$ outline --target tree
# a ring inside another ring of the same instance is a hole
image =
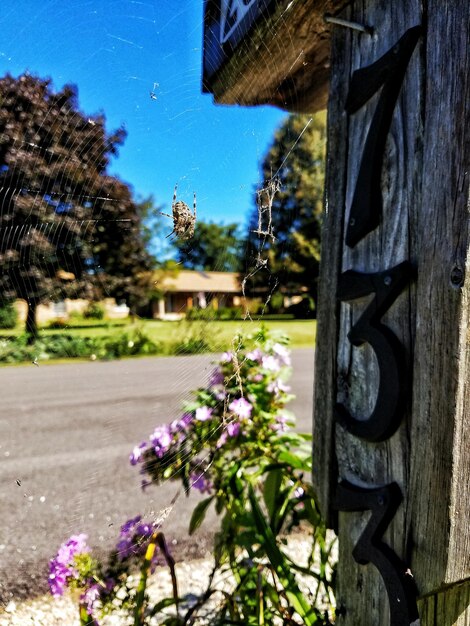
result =
[[[256,194],[254,207],[250,217],[246,243],[246,261],[245,275],[249,277],[246,283],[246,294],[276,297],[276,294],[298,295],[303,294],[316,301],[319,266],[326,135],[326,113],[319,113],[312,117],[304,115],[292,115],[287,118],[275,134],[273,142],[263,160],[262,168],[265,184],[278,180],[280,184],[270,203],[266,193]],[[259,233],[259,204],[266,208],[262,216],[262,230],[267,228],[268,209],[270,209],[272,231],[274,239],[268,235]]]
[[[234,223],[226,225],[209,222],[196,221],[194,236],[188,240],[174,239],[173,244],[177,251],[177,260],[186,268],[200,270],[227,271],[237,271],[240,267],[240,252],[242,247],[241,238],[238,232],[238,225]]]
[[[125,133],[122,129],[110,134],[106,133],[104,115],[89,117],[78,110],[77,87],[68,85],[55,94],[50,80],[24,74],[16,79],[8,75],[0,79],[0,278],[1,299],[7,301],[22,297],[28,304],[26,329],[33,340],[37,334],[36,310],[38,303],[65,297],[83,297],[94,299],[107,295],[133,299],[139,290],[133,278],[152,267],[152,260],[145,247],[142,235],[142,217],[127,185],[106,173],[108,162],[125,140]]]

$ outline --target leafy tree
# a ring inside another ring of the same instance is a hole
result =
[[[9,301],[17,297],[25,299],[28,304],[26,328],[32,340],[37,336],[36,308],[39,303],[65,297],[99,298],[105,295],[134,300],[142,292],[134,277],[152,268],[152,261],[142,236],[142,213],[132,198],[128,185],[106,173],[108,164],[126,138],[123,129],[106,134],[104,116],[88,117],[79,110],[76,87],[68,85],[55,94],[50,80],[24,74],[17,78],[7,75],[0,80],[0,291],[2,300]]]
[[[269,293],[273,300],[282,300],[280,293],[294,295],[303,293],[316,302],[318,273],[319,267],[326,133],[326,117],[324,112],[311,117],[304,115],[293,115],[288,117],[277,131],[272,144],[264,158],[262,168],[265,182],[279,179],[280,187],[274,194],[271,207],[272,231],[275,239],[259,233],[259,203],[266,207],[269,203],[265,193],[256,196],[256,202],[250,217],[246,247],[247,266],[245,270],[247,277],[246,292],[266,298]],[[264,211],[262,229],[266,233],[268,211]]]
[[[225,271],[235,271],[239,270],[242,244],[237,224],[219,225],[212,222],[197,221],[195,228],[194,236],[188,240],[175,239],[173,243],[177,251],[177,260],[186,268],[200,270]]]

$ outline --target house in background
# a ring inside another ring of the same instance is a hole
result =
[[[242,292],[238,273],[229,272],[180,270],[172,276],[166,276],[154,285],[163,296],[152,303],[152,317],[156,319],[179,319],[185,316],[186,312],[192,308],[206,308],[210,306],[216,309],[223,307],[236,307],[242,305]]]
[[[82,316],[90,304],[90,301],[85,299],[70,299],[68,298],[60,301],[47,303],[38,305],[37,309],[36,318],[39,325],[45,325],[50,322],[60,319],[65,321],[69,319],[71,314],[75,313]],[[124,304],[117,304],[115,298],[107,298],[100,302],[104,309],[106,319],[116,319],[127,318],[129,314],[129,308]],[[18,314],[19,323],[24,324],[27,316],[27,302],[21,299],[17,299],[14,304]]]

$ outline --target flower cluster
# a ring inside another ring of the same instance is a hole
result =
[[[91,558],[91,550],[86,543],[87,538],[86,534],[74,535],[61,545],[56,556],[50,561],[48,582],[51,593],[55,596],[63,595],[67,588],[81,590],[80,604],[90,618],[90,624],[98,625],[97,616],[107,604],[115,602],[120,589],[126,588],[125,582],[133,567],[142,563],[150,541],[156,529],[154,523],[142,521],[142,517],[139,515],[127,521],[121,526],[119,538],[106,566]],[[157,549],[149,566],[152,573],[157,565]]]
[[[187,488],[192,488],[204,493],[213,493],[221,486],[217,474],[217,461],[229,461],[231,456],[248,442],[258,442],[259,449],[287,429],[292,419],[284,405],[291,399],[285,380],[290,373],[290,354],[283,339],[274,341],[259,335],[244,341],[238,337],[237,349],[223,353],[210,374],[207,387],[198,389],[193,402],[186,404],[182,417],[168,424],[158,425],[147,441],[141,443],[130,453],[130,464],[140,465],[144,488],[153,483],[158,484],[167,479],[182,479]],[[256,456],[255,444],[251,452]]]
[[[119,561],[123,561],[132,557],[139,557],[145,554],[148,544],[155,530],[155,524],[142,521],[142,517],[139,515],[134,518],[127,521],[121,526],[119,539],[116,546],[116,556]],[[152,568],[156,566],[157,556],[155,553],[152,563]]]
[[[86,543],[87,535],[83,534],[71,536],[68,541],[61,545],[56,556],[50,560],[48,581],[51,593],[55,596],[61,596],[68,586],[76,585],[83,575],[83,570],[80,566],[84,560],[82,557],[89,554],[90,550]]]

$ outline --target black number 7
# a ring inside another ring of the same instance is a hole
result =
[[[379,225],[382,210],[381,177],[382,164],[386,138],[390,128],[393,113],[410,59],[421,33],[421,26],[416,26],[408,30],[390,50],[373,64],[355,71],[353,75],[345,107],[346,111],[351,114],[359,109],[383,86],[366,140],[350,211],[345,241],[349,247],[353,247],[366,235]]]
[[[413,276],[412,265],[406,261],[384,272],[374,273],[361,273],[351,270],[344,272],[339,279],[337,298],[341,301],[350,301],[375,293],[375,297],[365,310],[348,334],[349,340],[355,347],[367,343],[372,347],[377,359],[379,370],[379,387],[375,406],[369,418],[365,420],[358,420],[351,416],[343,404],[338,403],[335,407],[336,420],[354,435],[371,442],[383,441],[391,436],[398,427],[401,421],[406,389],[406,365],[404,351],[402,344],[391,330],[380,322],[381,318],[394,302]]]

